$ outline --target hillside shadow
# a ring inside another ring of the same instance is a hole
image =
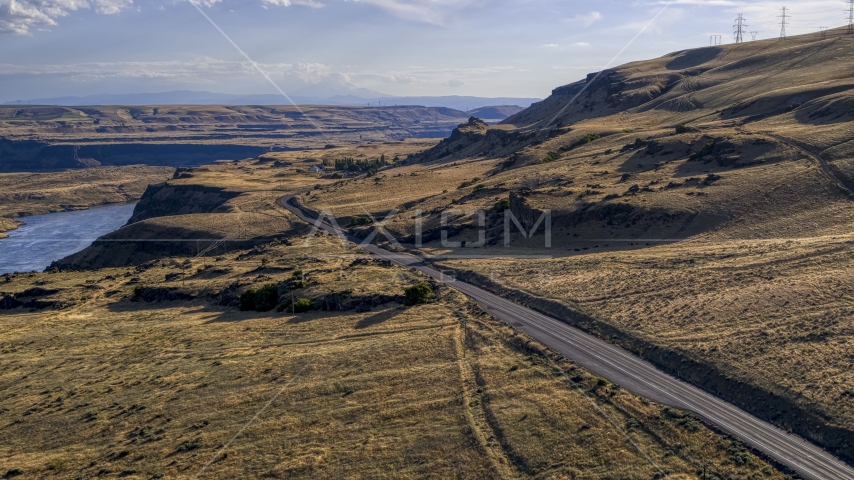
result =
[[[686,51],[674,59],[667,63],[666,68],[671,71],[676,70],[683,70],[699,66],[709,62],[717,58],[723,49],[716,47],[705,47]]]
[[[385,322],[396,316],[399,312],[396,308],[392,308],[377,313],[361,320],[356,323],[355,328],[360,329],[368,328]]]

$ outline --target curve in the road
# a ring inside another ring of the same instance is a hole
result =
[[[793,469],[806,478],[821,480],[854,479],[854,469],[817,446],[799,437],[790,434],[686,382],[660,371],[651,364],[620,348],[555,319],[531,310],[473,285],[458,281],[449,281],[443,273],[428,266],[420,259],[412,255],[388,251],[373,245],[360,245],[376,257],[409,268],[414,268],[431,277],[452,287],[473,299],[494,317],[509,324],[594,373],[619,384],[633,392],[659,402],[692,412],[710,424],[726,432],[781,464]],[[361,241],[310,217],[292,201],[293,194],[277,200],[279,204],[303,220],[336,235],[342,235],[358,245]]]

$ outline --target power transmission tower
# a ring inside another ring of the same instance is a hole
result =
[[[777,17],[782,18],[781,23],[781,30],[780,39],[786,39],[786,27],[788,24],[787,19],[791,16],[787,14],[788,10],[787,7],[782,7],[782,15]],[[852,2],[852,5],[854,5],[854,0],[848,0]]]
[[[848,0],[849,7],[848,14],[849,25],[848,26],[848,34],[850,34],[854,33],[854,0]]]
[[[828,27],[819,27],[819,29],[822,35],[822,39],[826,39],[827,37],[827,35]]]
[[[735,38],[735,43],[742,43],[745,29],[748,25],[744,22],[743,14],[739,14],[736,20],[736,24],[732,27],[736,29],[734,32]]]
[[[756,31],[751,31],[750,33],[753,41],[755,42],[757,39],[758,33],[760,32]]]
[[[710,38],[710,46],[714,46],[721,45],[722,43],[722,35],[711,35]]]

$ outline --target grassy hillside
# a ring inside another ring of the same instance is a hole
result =
[[[854,412],[846,406],[854,385],[846,346],[852,329],[847,313],[854,308],[846,278],[849,267],[852,215],[851,120],[852,64],[842,56],[854,41],[851,36],[804,35],[783,41],[773,40],[691,50],[617,67],[556,90],[552,96],[494,127],[473,120],[431,149],[409,159],[407,166],[343,184],[326,186],[299,200],[315,210],[325,209],[346,218],[358,214],[356,199],[379,221],[396,209],[399,213],[384,226],[410,248],[420,217],[425,255],[464,256],[443,262],[445,268],[473,271],[530,296],[564,305],[591,320],[586,327],[641,354],[663,352],[652,360],[668,370],[681,371],[679,358],[692,365],[688,378],[767,419],[853,458]],[[548,210],[552,219],[551,248],[545,248],[542,225],[535,238],[525,239],[511,222],[510,248],[504,248],[505,209],[510,211],[527,230]],[[477,210],[484,211],[486,247],[478,249],[457,249],[441,246],[442,213],[448,211],[448,241],[478,242]]]

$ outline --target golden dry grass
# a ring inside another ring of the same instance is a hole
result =
[[[765,463],[681,413],[653,404],[597,379],[569,362],[552,363],[544,348],[489,318],[458,294],[442,286],[434,303],[411,308],[388,302],[363,313],[332,311],[301,314],[241,312],[221,305],[249,286],[290,281],[295,267],[304,270],[307,286],[294,294],[319,299],[335,291],[365,298],[401,293],[404,286],[423,280],[415,274],[354,257],[358,250],[343,250],[337,239],[323,236],[306,246],[296,237],[290,246],[274,243],[252,251],[215,259],[165,259],[142,268],[7,276],[0,289],[16,293],[35,286],[60,290],[50,298],[66,301],[67,309],[26,312],[18,309],[0,317],[4,334],[0,347],[0,430],[5,440],[0,447],[0,465],[25,472],[23,478],[67,478],[118,475],[128,478],[190,478],[213,458],[217,458],[199,478],[389,478],[456,477],[460,478],[529,477],[552,478],[649,478],[664,468],[675,478],[693,478],[704,461],[715,474],[784,478]],[[194,301],[147,301],[134,298],[134,287],[171,288],[197,296]],[[218,456],[218,452],[279,392],[277,399]],[[628,442],[625,431],[644,454]],[[561,371],[578,383],[574,388]]]

